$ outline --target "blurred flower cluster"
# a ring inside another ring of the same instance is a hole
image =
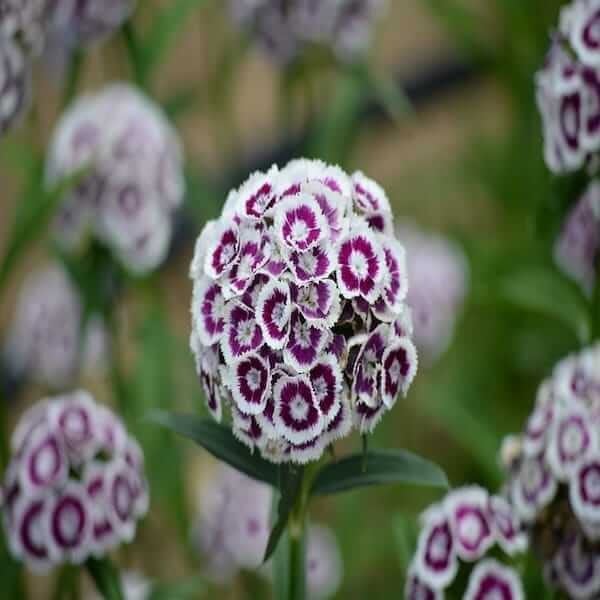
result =
[[[62,204],[56,221],[55,234],[61,246],[69,251],[81,246],[91,235],[111,249],[126,268],[134,272],[142,273],[153,269],[163,261],[169,248],[173,226],[173,214],[182,202],[184,190],[182,152],[177,135],[158,106],[132,87],[124,84],[111,86],[97,94],[80,98],[63,116],[56,127],[48,154],[47,179],[50,184],[83,171],[82,178]]]
[[[23,415],[15,430],[11,441],[12,459],[6,471],[2,490],[4,527],[11,553],[36,571],[44,571],[55,565],[66,563],[80,564],[90,556],[101,557],[122,543],[133,539],[137,522],[148,510],[149,499],[142,452],[136,441],[128,435],[121,421],[107,408],[97,404],[87,392],[80,391],[39,402]]]
[[[341,0],[333,2],[323,2],[318,0],[230,0],[230,10],[233,20],[239,27],[248,30],[269,57],[282,64],[290,63],[296,59],[312,44],[329,48],[340,61],[349,62],[359,59],[367,50],[371,41],[375,24],[385,11],[387,0]]]
[[[593,0],[575,0],[562,9],[559,29],[555,32],[552,45],[543,68],[537,75],[537,98],[544,125],[545,160],[549,168],[556,173],[563,173],[578,169],[588,162],[600,148],[600,48],[598,32],[599,16],[598,3]]]
[[[229,583],[240,569],[255,570],[261,567],[270,532],[273,491],[271,487],[253,480],[221,463],[213,475],[207,478],[199,489],[198,506],[198,515],[192,534],[193,544],[204,559],[206,574],[211,580],[221,584]],[[342,574],[342,564],[339,549],[334,536],[328,528],[312,524],[307,531],[306,556],[307,597],[313,600],[325,600],[335,594],[341,582]],[[259,572],[270,578],[270,569],[262,568]]]
[[[8,370],[17,378],[25,377],[51,388],[64,388],[73,383],[79,374],[102,370],[105,363],[108,343],[107,332],[102,318],[98,315],[93,315],[84,320],[83,308],[78,294],[65,271],[56,264],[39,271],[31,273],[21,288],[17,303],[17,310],[8,333],[3,355]]]
[[[466,590],[461,597],[467,600],[477,600],[485,598],[501,598],[505,600],[522,600],[524,596],[521,580],[517,572],[494,559],[486,556],[496,544],[508,557],[523,552],[527,545],[527,540],[517,516],[509,502],[502,496],[490,494],[482,488],[473,486],[458,489],[450,493],[439,503],[429,508],[422,516],[422,530],[419,537],[418,547],[407,577],[405,596],[408,600],[433,600],[442,599],[444,589],[451,587],[457,578],[461,561],[468,564],[476,563],[470,574]]]
[[[190,272],[194,283],[191,343],[211,414],[221,421],[224,404],[231,406],[234,434],[251,448],[256,448],[271,461],[304,463],[318,459],[329,444],[349,434],[353,426],[362,433],[370,433],[385,413],[393,407],[398,393],[406,393],[417,370],[417,354],[410,337],[410,324],[405,302],[408,285],[404,248],[394,236],[389,202],[382,188],[359,172],[350,177],[340,169],[317,161],[296,160],[280,171],[275,166],[268,173],[255,173],[237,190],[231,191],[220,219],[207,224],[198,240]]]

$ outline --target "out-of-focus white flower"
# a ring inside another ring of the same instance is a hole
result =
[[[44,41],[45,17],[46,0],[0,0],[0,37],[14,40],[29,54],[37,55],[41,51]]]
[[[4,476],[3,493],[3,521],[10,552],[34,571],[42,572],[64,563],[80,564],[90,557],[101,557],[124,542],[129,542],[134,538],[137,522],[148,510],[149,499],[142,452],[136,441],[128,435],[121,421],[107,408],[97,404],[87,392],[80,391],[48,399],[35,405],[23,415],[14,432],[11,441],[12,458]]]
[[[410,285],[406,301],[410,307],[414,332],[414,339],[422,359],[431,364],[445,352],[451,342],[457,318],[462,308],[468,288],[468,266],[465,256],[458,246],[442,236],[426,233],[412,225],[402,224],[398,227],[398,234],[406,249],[406,261]]]
[[[280,171],[275,166],[267,173],[254,173],[237,191],[231,192],[219,221],[209,223],[199,238],[190,271],[193,283],[191,344],[210,413],[220,421],[225,405],[231,408],[233,433],[245,444],[273,462],[305,463],[319,459],[329,444],[348,435],[353,428],[369,434],[401,394],[405,396],[417,371],[417,359],[405,302],[408,285],[404,246],[394,237],[390,205],[383,188],[360,172],[349,176],[339,168],[317,161],[295,160]]]
[[[192,532],[192,542],[202,557],[206,575],[217,583],[226,584],[241,570],[257,570],[261,566],[271,529],[272,488],[267,485],[253,480],[224,464],[219,464],[214,474],[205,480],[199,490],[198,513]],[[336,593],[342,578],[342,562],[338,545],[332,532],[327,528],[312,524],[306,531],[306,572],[308,596],[311,600],[326,600]],[[271,569],[260,568],[260,573],[270,578]]]
[[[350,62],[364,55],[370,45],[376,23],[384,12],[387,4],[386,0],[341,0],[334,2],[323,2],[319,0],[230,0],[230,11],[234,22],[251,33],[265,50],[269,57],[283,64],[292,62],[310,45],[328,46],[341,61]]]
[[[47,0],[47,27],[52,40],[67,46],[88,46],[104,39],[120,27],[132,14],[136,4],[136,0],[76,0]]]
[[[181,148],[175,132],[160,109],[133,87],[124,84],[110,86],[96,95],[83,97],[63,115],[55,130],[48,157],[48,182],[52,183],[86,168],[90,171],[65,200],[56,221],[56,237],[65,248],[74,248],[91,234],[111,248],[126,267],[135,272],[147,272],[158,266],[165,258],[171,238],[173,214],[182,202],[184,186]]]
[[[562,271],[582,286],[583,290],[591,296],[596,279],[596,262],[600,249],[600,183],[594,180],[568,214],[560,234],[555,243],[554,250],[555,261]]]
[[[307,532],[306,553],[306,572],[308,597],[312,600],[325,600],[334,596],[340,587],[343,575],[343,565],[337,541],[332,531],[325,527],[317,525],[310,525]]]
[[[58,266],[52,266],[30,275],[23,285],[18,298],[16,313],[10,328],[4,349],[4,355],[8,368],[18,376],[22,375],[53,388],[61,388],[73,383],[79,373],[91,373],[104,366],[107,348],[107,333],[102,319],[96,315],[83,324],[83,311],[79,297],[66,272]]]

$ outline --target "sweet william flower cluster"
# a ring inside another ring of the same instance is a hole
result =
[[[317,161],[295,160],[279,171],[276,166],[266,173],[255,173],[237,190],[230,192],[220,220],[208,223],[199,238],[190,272],[194,282],[191,343],[210,412],[220,422],[225,406],[231,409],[233,433],[243,442],[272,461],[304,463],[318,459],[329,444],[349,434],[353,427],[364,434],[371,432],[385,413],[393,407],[398,395],[406,393],[417,370],[417,354],[410,336],[411,322],[404,302],[408,288],[403,245],[394,237],[390,205],[383,188],[359,172],[349,176],[340,169]]]
[[[165,116],[157,106],[133,87],[125,84],[117,84],[106,88],[98,94],[82,97],[63,116],[56,127],[48,156],[47,179],[51,184],[75,174],[82,169],[89,170],[71,193],[64,199],[54,227],[58,241],[66,249],[75,249],[92,236],[110,248],[125,267],[134,272],[147,272],[158,266],[165,259],[172,233],[174,212],[182,202],[184,187],[183,178],[182,151],[177,135]]]
[[[128,435],[121,421],[108,409],[96,403],[87,392],[80,391],[42,401],[23,415],[14,432],[11,442],[12,458],[6,472],[3,487],[3,514],[5,531],[11,553],[35,571],[45,571],[53,566],[65,563],[80,564],[90,556],[100,557],[124,542],[133,540],[137,521],[147,512],[149,501],[142,453],[136,441]]]

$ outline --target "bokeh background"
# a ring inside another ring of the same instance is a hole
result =
[[[557,0],[391,0],[388,14],[379,27],[369,61],[371,76],[366,78],[341,67],[294,80],[273,65],[260,50],[244,41],[228,21],[225,3],[206,1],[186,16],[152,86],[155,97],[172,108],[175,122],[185,144],[188,190],[173,251],[157,277],[142,281],[120,298],[117,327],[125,390],[117,402],[110,375],[93,376],[81,382],[110,404],[118,403],[144,444],[154,506],[135,543],[118,554],[120,564],[167,581],[200,573],[201,563],[190,547],[189,530],[196,508],[197,489],[215,466],[202,451],[142,422],[142,414],[155,407],[205,411],[188,346],[191,285],[187,275],[195,236],[205,220],[220,213],[228,189],[239,184],[249,172],[302,154],[338,163],[350,171],[359,168],[384,185],[397,216],[451,237],[462,246],[469,262],[469,292],[448,350],[431,365],[422,365],[409,395],[376,430],[373,446],[406,447],[442,465],[454,486],[478,481],[494,490],[502,480],[496,456],[503,436],[519,430],[532,405],[537,385],[559,358],[577,348],[582,339],[578,315],[583,302],[577,289],[552,265],[552,245],[564,211],[570,180],[555,180],[543,165],[541,129],[534,98],[533,73],[541,66],[560,4]],[[345,574],[338,598],[375,600],[401,597],[415,515],[436,497],[436,493],[397,487],[359,491],[313,503],[314,518],[333,527],[341,546]],[[0,253],[6,242],[28,170],[20,150],[32,141],[41,152],[56,121],[61,96],[59,67],[42,65],[36,71],[36,107],[21,129],[0,142]],[[86,56],[79,91],[96,90],[104,83],[132,76],[123,40],[118,36]],[[0,301],[0,335],[11,323],[20,282],[51,253],[45,239],[35,239],[12,275]],[[269,589],[262,579],[248,572],[227,588],[201,587],[197,598],[269,598]],[[27,382],[4,381],[4,394],[11,421],[47,391]],[[171,0],[140,1],[134,25],[144,33],[158,8]],[[32,577],[26,583],[36,599],[51,598],[49,579]],[[359,447],[359,438],[347,443]]]

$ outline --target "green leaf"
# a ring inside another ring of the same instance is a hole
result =
[[[56,209],[65,196],[85,175],[87,169],[81,169],[72,175],[59,182],[49,189],[45,189],[43,179],[43,161],[38,159],[35,168],[23,197],[19,202],[19,211],[8,242],[0,268],[0,290],[3,288],[12,270],[27,247],[42,236],[55,213]]]
[[[92,578],[98,591],[105,600],[125,600],[122,590],[120,573],[115,566],[107,557],[101,559],[89,558],[85,564],[88,572]]]
[[[501,277],[498,286],[498,291],[501,299],[517,307],[527,310],[540,313],[556,319],[564,324],[567,328],[571,329],[581,344],[585,345],[590,341],[591,333],[591,324],[586,300],[575,286],[557,271],[553,268],[542,266],[526,266],[513,270]]]
[[[364,458],[362,453],[355,454],[325,466],[317,475],[311,489],[311,495],[327,495],[343,492],[362,487],[385,484],[408,484],[444,488],[448,488],[448,480],[443,471],[436,465],[416,455],[404,450],[369,450],[366,457],[366,469],[363,469]]]
[[[173,0],[159,12],[148,35],[143,41],[141,52],[141,66],[146,81],[150,78],[153,72],[166,55],[171,45],[177,38],[178,33],[194,10],[203,4],[206,0]]]
[[[279,476],[277,466],[254,454],[243,444],[236,439],[229,428],[215,422],[209,418],[202,418],[191,415],[184,415],[157,411],[152,413],[147,417],[149,421],[167,428],[193,441],[201,446],[216,458],[223,461],[254,479],[274,486],[278,486]]]
[[[277,509],[277,518],[274,526],[270,534],[263,561],[264,562],[268,561],[275,551],[288,523],[291,514],[302,491],[302,487],[304,468],[289,464],[284,464],[280,466],[279,477],[279,486],[280,496]]]
[[[183,89],[176,92],[163,102],[163,108],[170,120],[174,121],[190,112],[200,101],[200,92],[198,84]]]
[[[148,600],[190,600],[197,597],[199,593],[204,587],[202,579],[198,577],[194,577],[176,582],[164,582],[153,584]]]

